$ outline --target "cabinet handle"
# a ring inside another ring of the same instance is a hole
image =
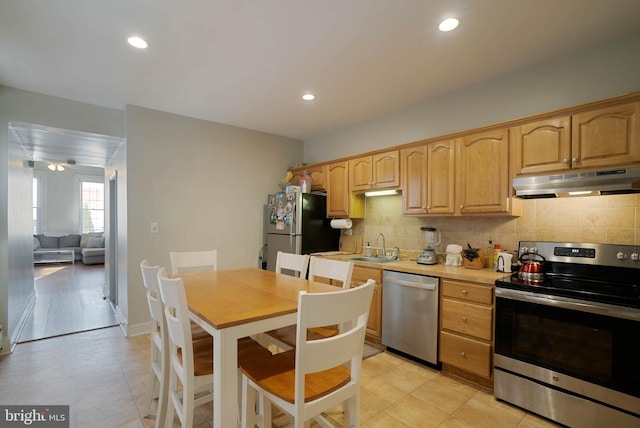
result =
[[[461,316],[462,321],[465,322],[467,321],[467,319],[464,315],[462,318]]]
[[[565,158],[561,161],[564,163],[569,163],[569,159],[567,158]]]
[[[577,157],[573,157],[572,160],[573,163],[575,163],[579,162],[579,159]]]
[[[464,289],[463,288],[462,293],[463,295],[467,295],[468,293],[468,291]]]
[[[461,357],[464,358],[465,358],[466,354],[465,356],[465,352],[460,352]]]
[[[464,205],[460,204],[462,205],[459,205],[459,208],[462,209],[464,208]]]

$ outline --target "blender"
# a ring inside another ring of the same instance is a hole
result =
[[[440,244],[441,240],[441,236],[439,231],[432,227],[420,227],[423,234],[423,240],[425,246],[422,253],[417,257],[417,264],[423,264],[430,265],[437,264],[436,246]]]

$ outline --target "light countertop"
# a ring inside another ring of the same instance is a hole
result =
[[[448,266],[443,263],[439,263],[434,265],[427,265],[419,264],[414,260],[405,260],[380,263],[369,262],[354,260],[355,265],[408,273],[431,276],[450,279],[469,281],[486,284],[493,285],[497,279],[510,276],[510,273],[500,272],[496,272],[492,269],[482,269],[478,270],[461,267]],[[349,256],[341,255],[330,256],[333,258],[344,260],[349,260],[360,255],[354,255]]]

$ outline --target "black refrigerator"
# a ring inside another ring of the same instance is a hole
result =
[[[331,228],[330,221],[326,216],[326,195],[296,192],[280,193],[268,195],[267,210],[266,250],[267,254],[267,270],[275,271],[276,257],[278,251],[299,254],[308,254],[316,252],[336,251],[339,247],[340,230]]]

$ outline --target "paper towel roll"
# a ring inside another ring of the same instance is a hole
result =
[[[331,227],[335,229],[351,229],[352,225],[352,220],[350,219],[332,219],[330,223]]]

